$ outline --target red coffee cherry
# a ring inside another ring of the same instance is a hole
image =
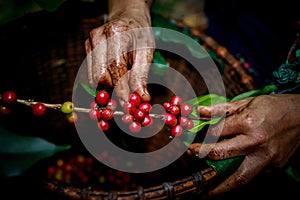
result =
[[[176,95],[172,97],[170,101],[171,104],[173,105],[180,106],[182,103],[182,98],[179,96]]]
[[[164,117],[165,124],[170,127],[174,127],[177,123],[177,119],[173,114],[167,113],[166,113]]]
[[[17,96],[15,92],[11,91],[7,91],[5,92],[1,95],[1,99],[3,103],[8,103],[6,104],[10,103],[14,103],[17,99]]]
[[[179,116],[179,124],[183,127],[187,126],[189,119],[186,117],[181,116],[180,118]]]
[[[146,115],[143,120],[142,119],[141,125],[144,127],[152,125],[153,121],[152,117],[148,115]]]
[[[111,110],[115,110],[117,107],[117,102],[113,99],[109,99],[107,105],[107,107],[111,109]]]
[[[95,98],[95,102],[96,101],[98,105],[104,107],[102,106],[107,106],[110,96],[108,92],[103,90],[102,90],[98,92]]]
[[[163,105],[164,109],[168,112],[172,104],[169,102],[164,102]]]
[[[129,100],[128,101],[132,103],[136,106],[139,106],[141,102],[141,97],[136,93],[132,93],[131,95],[130,93]]]
[[[11,111],[8,107],[1,105],[0,106],[0,114],[7,115],[11,113]]]
[[[139,133],[141,130],[141,124],[139,122],[133,121],[129,126],[129,130],[133,133]]]
[[[181,108],[181,116],[188,116],[190,113],[191,115],[191,113],[193,109],[192,105],[188,104],[182,104],[180,108]]]
[[[139,122],[143,120],[145,118],[146,114],[146,112],[145,114],[142,110],[138,109],[134,112],[134,120],[139,121]]]
[[[188,130],[194,127],[194,122],[192,120],[188,120],[187,125],[185,126],[187,130]]]
[[[106,121],[108,121],[112,120],[114,116],[114,112],[109,108],[104,108],[101,113],[102,114],[102,118]]]
[[[94,120],[100,120],[100,119],[102,116],[102,114],[100,110],[96,108],[92,109],[89,111],[89,117]]]
[[[98,127],[103,131],[105,131],[109,129],[109,123],[103,119],[100,119],[98,123]]]
[[[175,105],[171,105],[170,109],[169,107],[169,112],[174,115],[176,116],[180,114],[180,110],[181,110],[179,106]]]
[[[44,114],[45,114],[46,110],[47,110],[46,106],[42,103],[37,103],[32,106],[32,110],[33,114],[38,115],[36,116],[40,116]]]
[[[177,137],[182,135],[183,130],[182,125],[181,127],[178,123],[177,125],[171,128],[171,134],[173,137]]]
[[[135,110],[136,110],[136,107],[134,103],[132,102],[126,102],[123,107],[123,109],[125,113],[134,114]]]
[[[90,103],[90,108],[93,109],[98,107],[98,105],[96,101],[94,101]]]
[[[131,124],[134,120],[134,116],[128,113],[125,113],[122,117],[122,122],[126,124]]]
[[[144,102],[140,104],[138,108],[140,110],[147,114],[149,113],[152,107],[153,106],[149,103]]]

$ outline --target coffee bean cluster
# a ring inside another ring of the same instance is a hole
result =
[[[163,106],[166,112],[164,116],[164,120],[166,125],[170,128],[170,133],[172,137],[177,137],[182,135],[183,130],[187,129],[191,129],[194,125],[193,121],[188,118],[188,115],[190,115],[193,109],[191,105],[189,104],[183,104],[182,101],[182,97],[176,95],[172,97],[170,101],[166,102],[163,103]]]
[[[105,131],[109,129],[109,121],[111,121],[114,117],[114,111],[116,108],[116,101],[110,98],[110,94],[107,91],[101,90],[97,92],[95,99],[95,101],[90,104],[91,109],[89,112],[90,119],[97,120],[98,126],[101,130]]]
[[[152,107],[152,105],[151,104],[147,102],[143,102],[140,96],[136,93],[131,93],[133,94],[130,94],[128,102],[125,103],[123,107],[123,111],[126,113],[122,116],[122,122],[129,125],[129,130],[133,133],[138,133],[141,131],[142,127],[150,126],[152,124],[153,120],[149,113]]]

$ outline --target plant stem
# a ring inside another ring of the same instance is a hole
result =
[[[24,105],[28,106],[32,106],[37,103],[40,103],[30,99],[29,100],[17,99],[17,102]],[[42,103],[48,108],[49,108],[61,111],[62,104],[58,104]],[[74,107],[74,112],[76,112],[89,113],[91,110],[91,108]],[[194,117],[190,116],[189,118],[193,120],[204,120],[202,121],[212,120],[212,118],[204,117]],[[162,119],[164,118],[164,114],[160,114],[150,113],[149,116],[152,116],[150,117],[158,119]],[[119,116],[121,116],[125,114],[124,112],[120,111],[114,111],[114,115]]]

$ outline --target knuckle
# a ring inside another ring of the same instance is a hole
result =
[[[97,29],[94,29],[89,32],[90,38],[93,38],[97,36],[98,34],[98,33]]]
[[[104,29],[104,33],[109,36],[112,36],[116,34],[117,33],[119,33],[125,31],[129,29],[128,27],[129,26],[125,24],[120,21],[115,21],[117,22],[113,22],[106,24],[106,25]]]
[[[86,49],[90,44],[89,39],[86,39],[84,42]]]
[[[257,117],[253,116],[253,114],[249,113],[247,113],[245,117],[245,121],[244,121],[248,127],[253,127],[253,124],[255,124],[255,120],[257,120]]]
[[[265,135],[263,132],[259,131],[257,131],[253,138],[254,145],[261,145],[265,143],[266,143],[267,139],[266,133]]]
[[[149,50],[148,48],[147,56],[147,60],[148,62],[152,62],[152,61],[154,57],[153,53],[154,55],[154,49],[150,48]]]
[[[219,138],[221,134],[223,127],[219,125],[213,125],[208,132],[209,135],[216,138]]]
[[[210,158],[217,159],[223,159],[225,158],[225,154],[223,150],[219,148],[214,148],[210,150],[208,154],[209,159]]]
[[[235,183],[238,188],[246,185],[249,181],[249,179],[243,175],[238,175],[237,177],[236,175]]]

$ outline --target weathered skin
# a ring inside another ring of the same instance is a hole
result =
[[[227,115],[225,119],[224,124],[220,123],[213,127],[208,133],[214,136],[229,136],[233,138],[214,144],[191,144],[187,152],[192,155],[199,154],[205,156],[209,159],[218,160],[241,155],[245,155],[245,159],[236,172],[231,175],[214,189],[209,192],[208,195],[217,195],[240,187],[246,184],[257,175],[260,171],[283,167],[299,146],[300,142],[300,95],[296,94],[277,94],[275,95],[266,95],[245,99],[230,103],[225,103],[208,107],[198,107],[198,112],[203,116],[220,115],[225,111]]]
[[[147,89],[147,82],[149,69],[153,59],[154,45],[153,35],[151,29],[150,6],[151,8],[152,1],[138,0],[124,0],[120,1],[116,0],[109,0],[109,9],[108,22],[102,26],[94,29],[90,33],[90,37],[86,40],[85,45],[87,56],[88,74],[89,84],[92,86],[97,86],[97,84],[102,84],[110,87],[114,87],[116,94],[119,98],[120,104],[123,105],[128,100],[129,94],[135,91],[142,97],[143,101],[150,101],[151,99]],[[137,28],[147,28],[139,31]]]
[[[188,148],[188,153],[192,155],[201,155],[205,156],[209,159],[218,160],[241,155],[246,156],[239,169],[207,194],[213,196],[244,186],[261,171],[274,168],[283,167],[299,146],[300,142],[300,104],[299,106],[300,95],[265,95],[257,97],[245,99],[231,103],[225,103],[207,107],[199,107],[198,110],[201,116],[221,115],[225,112],[227,113],[224,123],[218,123],[207,133],[217,137],[222,136],[230,136],[231,138],[215,144],[193,144]],[[91,85],[104,84],[115,88],[116,93],[120,100],[122,106],[128,99],[130,92],[134,91],[138,92],[144,101],[149,101],[151,98],[147,90],[148,71],[153,58],[154,42],[152,33],[147,31],[137,32],[127,32],[136,28],[151,27],[150,8],[152,1],[136,0],[110,0],[108,22],[102,26],[91,31],[89,39],[86,42],[86,47],[89,81]],[[136,49],[146,45],[152,48],[140,49]]]

